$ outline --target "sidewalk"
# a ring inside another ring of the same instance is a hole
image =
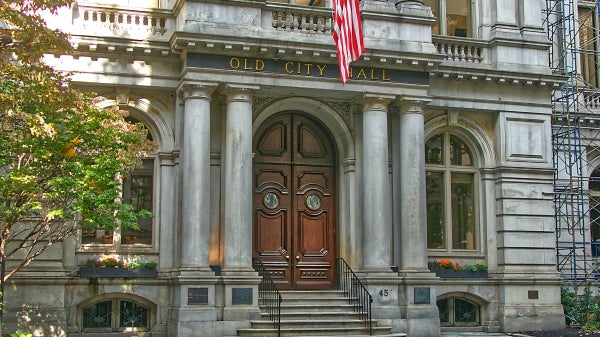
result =
[[[443,337],[528,337],[528,335],[521,334],[517,333],[505,334],[507,333],[496,333],[476,332],[442,332],[441,335]]]

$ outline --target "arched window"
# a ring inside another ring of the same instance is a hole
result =
[[[472,18],[472,9],[470,4],[471,0],[424,0],[423,2],[426,6],[431,7],[433,14],[437,19],[435,24],[432,28],[432,34],[437,35],[444,35],[462,37],[473,37]]]
[[[592,249],[591,250],[593,256],[600,256],[600,169],[596,168],[592,173],[590,177],[588,186],[589,192],[589,207],[590,229],[591,233],[590,233]]]
[[[141,331],[148,331],[150,326],[150,310],[147,306],[131,300],[114,298],[94,303],[82,309],[82,328],[84,332],[105,332],[124,331],[128,332]]]
[[[578,8],[578,28],[579,44],[582,51],[580,54],[581,74],[584,80],[590,85],[594,87],[598,87],[598,77],[599,75],[597,70],[599,65],[598,54],[596,51],[598,47],[598,13],[594,2],[588,3],[581,3]]]
[[[426,189],[427,211],[428,248],[448,251],[457,250],[477,250],[477,243],[476,211],[475,204],[476,187],[475,178],[477,173],[472,152],[460,137],[445,132],[433,136],[426,143]]]
[[[477,326],[481,325],[480,312],[480,306],[476,303],[467,299],[456,297],[450,297],[444,299],[438,300],[437,304],[439,312],[441,326],[456,326],[460,327],[471,326]]]
[[[148,246],[153,244],[153,217],[140,217],[138,220],[139,228],[135,230],[117,227],[113,230],[99,229],[83,229],[81,240],[82,244],[98,244],[115,246],[115,248],[126,246]],[[135,211],[147,210],[153,213],[154,197],[154,157],[147,157],[142,160],[142,165],[136,168],[123,177],[122,193],[123,201],[132,204]],[[132,123],[140,123],[135,119],[128,116],[127,120]],[[152,135],[148,132],[148,140],[152,141]]]

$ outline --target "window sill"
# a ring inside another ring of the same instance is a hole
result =
[[[484,270],[471,271],[467,270],[457,270],[445,269],[441,269],[436,271],[436,276],[443,278],[488,278],[488,271]]]
[[[91,278],[157,278],[157,269],[143,268],[130,269],[126,268],[94,268],[84,267],[80,268],[79,275],[80,277]]]

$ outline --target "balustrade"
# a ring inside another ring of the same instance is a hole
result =
[[[437,36],[433,36],[433,42],[437,49],[438,53],[444,55],[446,60],[452,61],[472,63],[484,63],[484,54],[487,44],[480,41],[476,41]]]
[[[279,31],[295,31],[309,33],[332,35],[332,21],[331,12],[329,11],[301,9],[281,9],[273,9],[272,14],[273,21],[272,23],[272,27]]]
[[[82,28],[85,32],[93,31],[87,34],[110,35],[129,37],[133,37],[141,34],[145,37],[158,36],[164,36],[169,30],[173,30],[170,16],[168,12],[141,11],[125,10],[116,10],[104,8],[79,6],[74,14],[74,27],[76,32],[81,31],[77,28]]]

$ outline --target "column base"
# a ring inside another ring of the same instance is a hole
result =
[[[411,272],[404,270],[399,273],[402,283],[399,287],[400,296],[401,300],[399,304],[406,322],[406,333],[412,337],[436,337],[440,336],[440,326],[439,311],[437,307],[436,294],[435,286],[440,282],[433,272],[420,270]]]
[[[202,332],[202,336],[209,337],[219,337],[223,336],[223,323],[217,321],[216,312],[213,307],[191,307],[187,308],[174,308],[170,310],[168,325],[168,336],[189,337],[197,337],[199,332]]]
[[[259,320],[261,315],[258,305],[258,286],[261,282],[261,278],[256,271],[250,268],[227,268],[222,270],[222,275],[221,279],[223,283],[222,290],[223,301],[224,305],[223,310],[223,320],[235,325],[240,325],[249,320]]]
[[[176,277],[190,277],[192,278],[197,277],[202,278],[211,277],[215,277],[215,274],[211,268],[207,266],[205,267],[187,267],[183,266],[176,269],[175,272]]]
[[[371,0],[369,1],[364,1],[363,0],[361,9],[363,12],[366,11],[384,13],[393,13],[395,10],[394,4],[390,3],[386,1],[376,0]]]

